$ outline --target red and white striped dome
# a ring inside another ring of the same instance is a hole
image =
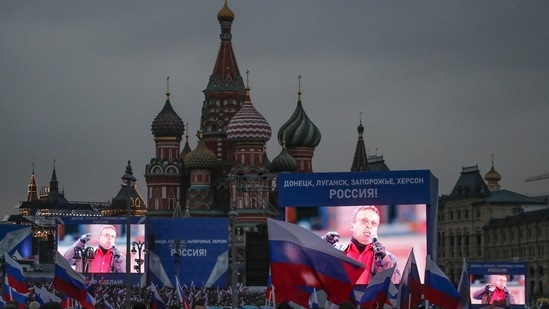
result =
[[[246,95],[245,100],[240,110],[232,118],[228,124],[226,132],[228,139],[234,142],[237,141],[246,141],[267,142],[271,137],[272,131],[270,125],[262,115],[256,110],[251,101],[248,88]]]

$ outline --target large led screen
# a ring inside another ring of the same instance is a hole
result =
[[[498,262],[488,263],[472,262],[468,264],[468,270],[470,277],[470,291],[472,308],[482,308],[491,305],[509,306],[509,308],[524,308],[526,301],[526,283],[525,278],[527,271],[526,263],[520,262]],[[503,292],[498,295],[498,290]],[[510,300],[511,304],[506,303]]]
[[[98,273],[109,274],[126,273],[126,263],[130,263],[131,273],[144,273],[145,250],[138,251],[137,249],[128,251],[127,235],[128,231],[126,219],[117,217],[96,219],[74,217],[76,218],[59,218],[61,224],[57,224],[57,251],[66,258],[70,265],[77,271],[83,273]],[[145,224],[138,224],[133,218],[130,227],[130,248],[140,248],[135,245],[145,243]],[[138,254],[142,255],[140,260]]]
[[[426,204],[416,204],[414,205],[367,205],[379,211],[380,220],[377,224],[377,235],[371,235],[384,246],[387,251],[397,258],[397,268],[402,272],[412,249],[413,250],[421,280],[423,281],[425,266],[425,257],[427,253],[427,233]],[[337,207],[318,207],[316,213],[310,209],[300,214],[300,209],[287,209],[288,220],[312,231],[321,237],[330,232],[336,232],[339,236],[336,247],[348,244],[353,235],[353,229],[360,233],[360,223],[355,223],[353,228],[353,215],[358,206],[339,206]]]
[[[354,218],[354,210],[360,206],[371,206],[378,215],[375,229],[370,226],[363,233],[372,234],[366,240],[371,243],[375,240],[383,245],[386,251],[396,257],[398,269],[402,272],[410,255],[413,250],[421,281],[425,271],[425,259],[427,255],[436,256],[436,249],[433,245],[436,233],[435,223],[438,182],[427,169],[418,171],[368,172],[319,173],[296,173],[280,174],[278,179],[279,199],[279,207],[285,207],[285,219],[303,226],[322,236],[332,231],[339,235],[339,247],[348,243],[355,232],[361,229],[359,218]]]

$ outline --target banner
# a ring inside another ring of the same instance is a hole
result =
[[[176,286],[175,278],[177,275],[182,286],[209,287],[224,287],[228,285],[228,239],[229,223],[227,218],[148,218],[147,225],[148,249],[159,257],[161,263],[173,286]]]
[[[362,205],[373,204],[377,205],[384,204],[429,204],[431,197],[431,189],[436,188],[437,181],[428,170],[419,170],[417,171],[364,172],[313,173],[281,173],[278,178],[279,202],[279,207],[305,207],[328,206]]]

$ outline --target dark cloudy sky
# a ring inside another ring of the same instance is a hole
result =
[[[321,131],[322,139],[316,150],[313,165],[315,171],[349,171],[356,144],[359,115],[362,111],[368,153],[382,155],[392,170],[430,169],[439,180],[439,194],[449,194],[460,174],[462,166],[478,165],[483,176],[490,168],[493,153],[503,188],[526,194],[549,194],[549,179],[525,183],[527,177],[549,173],[549,1],[497,0],[475,1],[373,1],[283,0],[275,1],[233,0],[228,3],[236,16],[233,25],[233,44],[241,74],[249,69],[252,102],[272,126],[274,136],[296,107],[298,75],[302,75],[303,104],[308,115]],[[0,133],[0,214],[15,213],[15,205],[25,198],[33,164],[39,186],[48,186],[55,158],[58,181],[70,201],[109,201],[118,191],[127,160],[131,160],[139,190],[146,198],[145,166],[156,153],[150,126],[165,102],[166,77],[170,76],[171,103],[176,111],[189,126],[190,144],[195,148],[204,91],[218,52],[220,28],[216,16],[222,5],[222,0],[164,1],[61,1],[1,1],[0,6]],[[266,146],[271,160],[281,151],[273,137]]]

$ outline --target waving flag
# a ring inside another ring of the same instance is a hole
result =
[[[369,284],[365,290],[360,302],[361,307],[376,308],[382,308],[386,301],[388,297],[388,293],[390,286],[392,277],[395,267],[393,267],[381,271],[374,275],[371,280]]]
[[[5,284],[9,286],[12,290],[20,294],[28,294],[29,292],[25,279],[21,265],[17,262],[7,253],[4,253],[5,265]]]
[[[185,297],[183,289],[180,284],[179,281],[178,277],[176,275],[176,287],[179,300],[179,301],[181,305],[184,309],[189,309],[191,308],[189,303],[186,297]]]
[[[53,282],[55,289],[61,291],[79,302],[84,309],[94,309],[96,301],[87,291],[87,286],[85,277],[74,270],[63,256],[57,251],[55,262],[55,270]]]
[[[433,304],[447,308],[458,308],[461,301],[461,297],[456,289],[439,267],[431,260],[430,256],[427,256],[425,274],[425,299],[429,300]]]
[[[471,301],[470,290],[470,278],[468,272],[467,264],[465,258],[463,258],[463,262],[462,271],[460,279],[458,286],[458,291],[461,297],[461,299],[460,306],[457,308],[469,308],[470,306]]]
[[[108,299],[104,299],[104,303],[105,309],[115,309],[113,305],[110,304],[107,300]]]
[[[329,301],[337,304],[349,299],[355,283],[364,270],[364,265],[348,257],[313,233],[297,225],[273,219],[267,219],[269,240],[271,269],[271,279],[277,301],[282,302],[292,301],[304,307],[308,306],[308,302],[310,294],[307,290],[311,288],[323,289],[326,293]]]
[[[317,292],[315,288],[314,287],[310,297],[309,302],[309,307],[307,308],[314,309],[318,309],[319,307]]]
[[[15,301],[19,303],[19,307],[20,309],[24,309],[25,308],[25,304],[28,299],[28,293],[25,294],[19,293],[17,291],[6,284],[2,284],[2,299],[6,302],[8,302]]]
[[[150,309],[162,309],[166,306],[165,305],[154,283],[152,283],[150,287],[151,293],[152,293],[151,300]]]
[[[55,295],[50,292],[44,287],[36,287],[35,285],[34,290],[36,298],[36,301],[42,305],[49,302],[57,302],[61,303],[62,302],[61,298]]]
[[[414,253],[412,249],[404,269],[399,287],[397,307],[403,309],[408,309],[416,307],[421,303],[422,299],[422,287],[421,283],[418,269]]]

